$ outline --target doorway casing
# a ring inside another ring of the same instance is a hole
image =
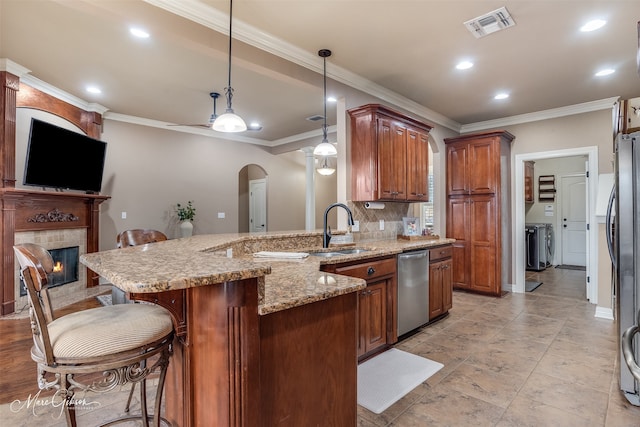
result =
[[[512,263],[514,268],[513,275],[515,282],[512,286],[512,293],[525,293],[525,252],[524,233],[517,230],[525,230],[525,211],[524,192],[519,189],[524,189],[524,162],[547,159],[576,156],[587,156],[589,176],[586,180],[588,194],[587,223],[589,224],[588,237],[587,278],[588,276],[587,291],[587,299],[593,304],[597,304],[598,274],[597,270],[598,250],[597,244],[598,240],[595,211],[595,202],[597,197],[598,179],[598,146],[593,146],[579,148],[521,154],[515,155],[514,166],[514,185],[512,189],[512,199],[514,203],[513,243],[515,251],[515,258]]]

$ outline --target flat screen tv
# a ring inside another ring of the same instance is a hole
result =
[[[32,118],[25,166],[24,185],[77,190],[95,193],[99,193],[101,188],[106,150],[106,143],[73,131],[42,121]]]

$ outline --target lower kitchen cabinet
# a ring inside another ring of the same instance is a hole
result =
[[[359,332],[358,343],[358,357],[387,346],[387,299],[386,295],[387,285],[386,279],[378,282],[368,284],[366,289],[362,290],[359,294],[358,303]]]
[[[361,361],[387,349],[397,342],[397,291],[396,268],[396,257],[385,257],[365,260],[360,260],[335,264],[326,264],[321,266],[322,271],[366,279],[367,287],[359,292],[358,297],[358,360]]]
[[[430,321],[447,314],[452,307],[453,272],[452,249],[452,245],[444,245],[446,246],[437,247],[430,250],[429,285],[429,319]]]

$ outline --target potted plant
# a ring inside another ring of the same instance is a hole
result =
[[[176,213],[180,222],[180,229],[182,237],[190,237],[193,232],[193,225],[191,221],[193,220],[195,216],[196,208],[193,206],[192,201],[188,201],[186,206],[182,206],[179,202],[176,206]]]

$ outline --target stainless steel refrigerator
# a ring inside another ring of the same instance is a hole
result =
[[[640,336],[637,335],[640,312],[640,132],[627,135],[620,134],[616,139],[615,184],[610,201],[608,212],[608,236],[609,248],[614,266],[614,277],[616,297],[617,319],[619,327],[620,369],[620,388],[631,404],[640,406],[640,370],[637,365],[640,360]],[[632,335],[636,335],[635,342]]]

